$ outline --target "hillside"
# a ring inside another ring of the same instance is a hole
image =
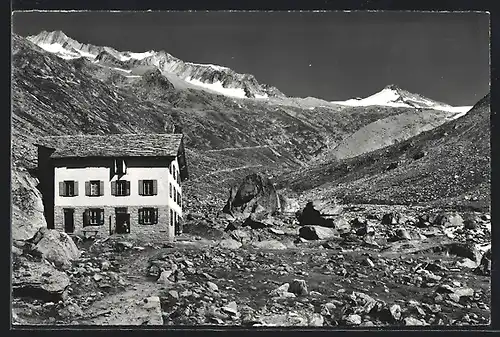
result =
[[[410,204],[421,203],[453,207],[473,207],[488,209],[490,205],[490,94],[481,100],[465,115],[455,120],[446,123],[432,130],[424,132],[403,142],[354,158],[343,160],[335,160],[281,176],[280,187],[289,187],[292,191],[303,193],[304,199],[315,199],[332,200],[336,197],[346,202]]]
[[[418,110],[412,110],[399,114],[379,119],[359,129],[349,136],[345,138],[331,151],[330,155],[334,158],[341,159],[350,158],[398,143],[417,135],[422,132],[430,130],[452,119],[450,113],[436,110]]]

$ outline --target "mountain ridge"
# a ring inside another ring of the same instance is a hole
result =
[[[141,53],[136,53],[128,51],[122,52],[110,47],[81,43],[69,37],[61,31],[43,31],[37,35],[28,36],[27,39],[36,44],[46,51],[51,52],[64,59],[69,59],[85,57],[95,61],[98,56],[103,53],[100,58],[106,57],[108,61],[129,67],[153,65],[157,67],[163,72],[173,74],[190,83],[237,97],[246,98],[287,97],[276,88],[266,84],[260,84],[253,75],[238,73],[227,67],[189,62],[185,62],[175,57],[163,50],[157,52],[152,50]]]
[[[36,35],[25,37],[43,49],[67,60],[84,57],[96,63],[133,73],[136,67],[157,67],[176,87],[183,88],[188,87],[236,98],[244,98],[261,99],[279,105],[305,106],[311,109],[318,107],[353,106],[369,106],[378,105],[396,107],[406,107],[418,109],[433,109],[455,113],[457,118],[470,110],[471,106],[454,106],[432,100],[421,95],[408,92],[395,84],[386,85],[381,91],[365,98],[342,101],[328,101],[323,99],[311,97],[288,97],[277,88],[267,84],[258,82],[252,74],[238,73],[228,67],[211,64],[203,64],[183,61],[173,56],[164,50],[157,51],[151,50],[144,52],[119,51],[111,47],[81,43],[70,37],[61,31],[43,31]],[[380,102],[380,96],[385,96],[384,100]]]

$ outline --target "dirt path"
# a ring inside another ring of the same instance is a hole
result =
[[[225,172],[230,172],[252,168],[262,167],[262,165],[246,165],[248,166],[243,166],[234,168],[224,169],[216,171],[214,171],[198,177],[190,181],[197,181],[215,174]]]

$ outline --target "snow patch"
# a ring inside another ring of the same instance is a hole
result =
[[[229,69],[229,68],[217,65],[209,64],[201,64],[189,62],[185,62],[186,64],[191,65],[206,67],[210,67],[216,70],[225,70]]]
[[[261,95],[259,94],[255,94],[255,98],[258,99],[264,99],[268,98],[268,95],[265,93]]]
[[[74,51],[69,50],[65,48],[59,43],[51,43],[53,44],[45,43],[41,43],[37,45],[47,51],[54,54],[59,57],[65,59],[74,59],[82,57],[90,58],[95,60],[96,55],[77,49],[73,49]]]
[[[133,52],[129,52],[130,57],[137,60],[141,60],[145,58],[150,57],[156,54],[155,53],[154,51],[146,51],[148,52],[137,53]]]
[[[456,107],[452,106],[436,106],[432,108],[434,109],[441,110],[458,114],[453,117],[456,118],[460,117],[464,115],[468,112],[468,111],[472,109],[472,106],[460,106]]]
[[[213,83],[208,83],[202,82],[196,79],[192,79],[191,77],[186,77],[185,81],[194,85],[198,86],[215,91],[224,95],[232,97],[245,98],[246,96],[244,90],[240,88],[227,88],[223,87],[222,82],[218,81],[217,81]]]
[[[95,59],[97,55],[95,54],[90,53],[85,51],[80,50],[76,50],[81,56],[93,59]]]
[[[39,46],[40,47],[45,50],[51,53],[53,53],[60,57],[64,59],[72,59],[79,58],[81,54],[78,54],[71,52],[66,49],[60,44],[56,43],[52,44],[40,43]]]
[[[129,70],[121,68],[113,67],[113,69],[120,71],[126,72],[127,73],[131,73],[131,70]]]
[[[401,98],[401,95],[395,90],[388,88],[384,88],[383,90],[377,93],[363,99],[351,99],[344,101],[332,101],[331,103],[349,106],[382,106],[415,108],[415,106],[402,102],[397,102],[397,100]],[[452,118],[457,118],[466,114],[472,107],[466,106],[460,106],[456,107],[447,105],[440,105],[435,103],[431,100],[426,98],[420,98],[414,101],[409,100],[417,106],[430,109],[456,113],[458,114]]]
[[[412,107],[405,103],[399,102],[395,102],[400,96],[396,91],[386,88],[381,91],[366,98],[362,99],[350,99],[346,101],[333,101],[333,103],[351,106],[367,106],[378,105],[396,107]]]

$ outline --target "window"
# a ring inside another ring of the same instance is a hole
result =
[[[91,180],[93,181],[88,181],[84,184],[86,184],[85,188],[87,197],[88,196],[102,196],[104,191],[104,182],[99,180]]]
[[[85,210],[84,215],[84,219],[83,223],[84,227],[86,226],[90,226],[103,225],[104,223],[104,209],[96,208],[93,208]]]
[[[170,213],[170,226],[173,226],[174,224],[173,215],[173,211],[171,208]]]
[[[126,174],[126,168],[125,161],[122,159],[115,159],[114,162],[114,169],[115,173],[119,175],[123,175]]]
[[[157,180],[139,180],[139,195],[148,196],[157,195]]]
[[[139,209],[139,224],[150,225],[159,223],[158,222],[158,212],[157,208],[143,208]]]
[[[172,198],[172,183],[169,183],[169,197]]]
[[[175,203],[177,203],[177,193],[175,187],[173,189],[173,198]]]
[[[177,192],[177,202],[179,205],[180,207],[181,205],[181,196],[179,192]]]
[[[61,181],[63,182],[59,182],[59,195],[62,196],[66,197],[77,196],[78,194],[78,182],[76,181]]]
[[[130,195],[130,181],[122,180],[118,180],[116,181],[112,181],[111,184],[111,194],[117,196],[126,196]]]

